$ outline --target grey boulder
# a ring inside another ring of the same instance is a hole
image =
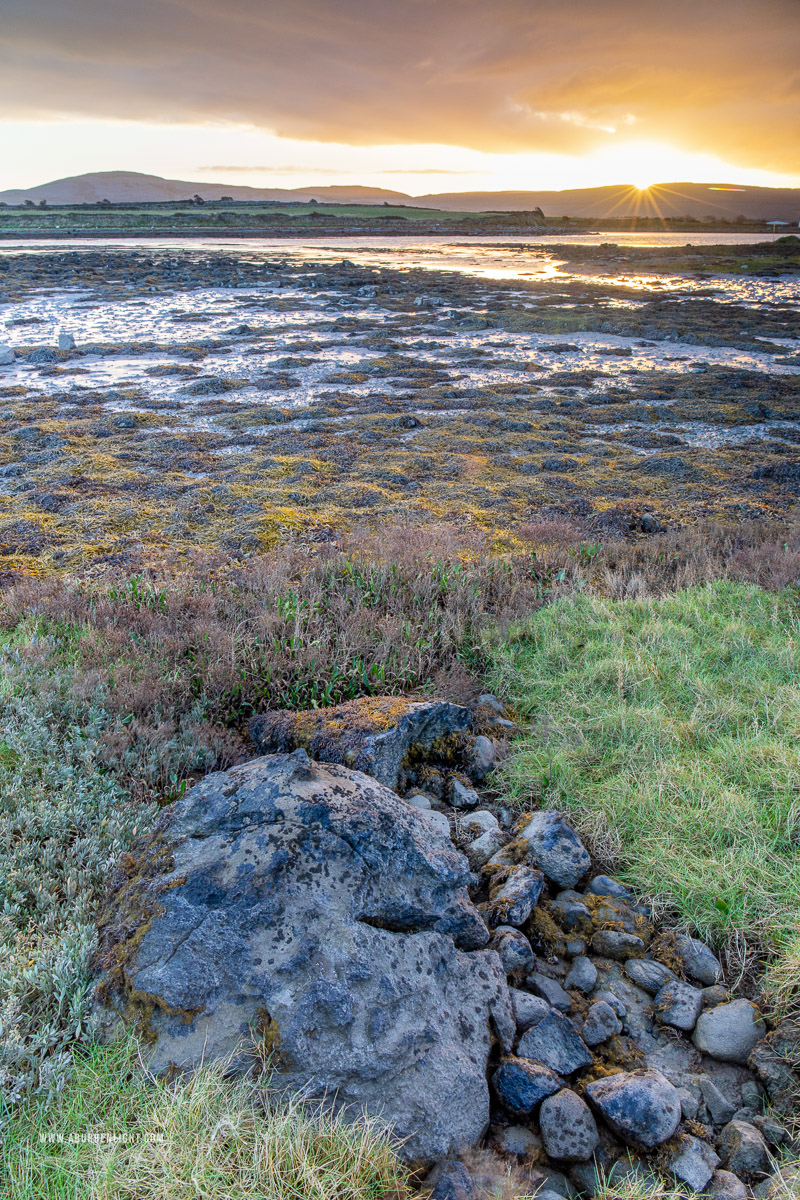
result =
[[[522,865],[512,868],[504,882],[490,890],[490,902],[487,914],[490,926],[507,925],[518,927],[524,925],[540,897],[544,883],[542,872],[530,867]]]
[[[492,1077],[492,1087],[500,1102],[508,1111],[517,1116],[529,1115],[534,1112],[542,1100],[556,1092],[562,1087],[562,1081],[554,1071],[539,1063],[532,1062],[520,1057],[509,1056],[496,1070]]]
[[[653,1004],[654,1011],[661,1023],[688,1032],[694,1028],[703,1006],[703,996],[700,990],[681,980],[674,979],[666,982],[656,995]]]
[[[652,1149],[674,1135],[682,1115],[679,1095],[676,1088],[658,1070],[637,1070],[622,1073],[594,1081],[586,1087],[586,1096],[599,1113],[623,1141],[645,1149]]]
[[[515,830],[516,838],[509,848],[512,853],[523,854],[529,864],[542,870],[547,879],[563,888],[572,888],[591,868],[591,859],[581,841],[562,815],[554,811],[540,811],[522,817]]]
[[[532,1027],[547,1016],[551,1009],[547,1001],[526,991],[511,987],[509,991],[517,1029],[522,1032]]]
[[[15,354],[13,348],[4,344],[0,344],[0,366],[12,365],[15,361]]]
[[[723,1165],[736,1174],[748,1179],[761,1178],[769,1173],[770,1165],[770,1157],[767,1144],[761,1132],[748,1122],[734,1119],[723,1128],[718,1139],[718,1147]]]
[[[350,1115],[373,1113],[396,1130],[411,1161],[433,1161],[475,1143],[489,1124],[487,1064],[494,1041],[509,1050],[515,1029],[505,980],[498,956],[484,948],[489,934],[466,893],[470,877],[466,860],[408,804],[369,777],[337,765],[312,764],[303,751],[260,759],[208,777],[166,810],[130,874],[109,897],[100,927],[100,952],[106,971],[98,989],[97,1026],[112,1025],[115,1014],[139,1024],[152,1044],[153,1069],[187,1068],[234,1053],[250,1026],[274,1049],[277,1086],[322,1096]]]
[[[697,1049],[713,1058],[744,1065],[755,1046],[765,1036],[766,1028],[756,1007],[747,999],[739,999],[704,1011],[699,1017],[694,1030],[693,1041]]]
[[[718,983],[722,980],[723,972],[719,961],[705,944],[699,940],[684,934],[678,934],[676,941],[676,948],[687,974],[701,984],[708,986]]]
[[[625,971],[634,983],[645,991],[654,996],[669,980],[677,978],[669,968],[654,960],[633,958],[625,961]]]
[[[686,1134],[681,1137],[678,1148],[669,1156],[664,1164],[665,1168],[695,1191],[702,1191],[707,1185],[720,1161],[719,1157],[709,1144],[693,1136]]]
[[[583,956],[577,956],[573,959],[571,968],[565,979],[565,988],[575,988],[586,994],[590,993],[596,986],[598,977],[597,969],[591,960]]]
[[[591,1047],[598,1045],[621,1033],[623,1026],[615,1011],[606,1001],[596,1001],[589,1009],[582,1030],[582,1036],[585,1042]]]

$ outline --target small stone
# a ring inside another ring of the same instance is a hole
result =
[[[468,770],[471,777],[478,782],[483,781],[496,765],[496,749],[494,743],[486,736],[480,735],[475,738],[469,755]]]
[[[650,513],[644,513],[641,518],[640,523],[642,531],[647,534],[655,534],[664,531],[664,525],[660,522],[656,516]]]
[[[693,1029],[702,1009],[702,992],[679,979],[673,979],[664,984],[655,997],[653,1004],[654,1011],[661,1023],[688,1032]]]
[[[479,802],[480,798],[477,792],[473,789],[467,787],[458,780],[454,778],[451,783],[450,794],[450,803],[452,807],[459,809],[472,809],[476,807]]]
[[[770,1159],[767,1144],[759,1130],[749,1123],[734,1119],[723,1128],[718,1139],[718,1147],[723,1165],[737,1175],[746,1179],[761,1178],[769,1173]]]
[[[585,889],[586,893],[599,896],[613,896],[630,902],[634,899],[633,895],[627,887],[607,875],[599,875],[594,877]]]
[[[488,947],[497,952],[501,960],[506,975],[519,976],[527,974],[534,965],[535,957],[529,941],[525,935],[517,929],[506,926],[501,926],[496,929]]]
[[[469,844],[464,851],[472,871],[478,871],[502,848],[508,837],[497,827],[482,834]]]
[[[709,986],[720,982],[723,974],[721,965],[710,949],[702,942],[687,935],[679,934],[676,940],[676,947],[687,974],[702,984]]]
[[[490,1131],[490,1140],[500,1153],[515,1156],[519,1158],[533,1158],[538,1155],[542,1148],[541,1140],[528,1128],[518,1125],[510,1126],[495,1126]]]
[[[544,1000],[553,1008],[564,1013],[569,1013],[572,1008],[572,999],[557,981],[539,972],[533,972],[528,976],[527,983],[533,993]]]
[[[622,1025],[616,1014],[609,1004],[602,1001],[595,1003],[590,1007],[582,1029],[582,1036],[585,1042],[591,1047],[601,1044],[616,1035],[622,1032]]]
[[[709,1144],[693,1136],[685,1135],[680,1139],[679,1148],[667,1158],[664,1164],[665,1168],[696,1191],[701,1191],[711,1178],[720,1161],[718,1156]]]
[[[722,985],[712,985],[702,988],[703,1008],[710,1008],[728,1002],[730,995],[727,989]]]
[[[746,1187],[736,1175],[726,1170],[716,1170],[706,1189],[706,1195],[715,1200],[748,1200],[748,1192]]]
[[[598,975],[597,969],[591,960],[582,956],[578,956],[573,959],[571,968],[565,979],[565,988],[574,988],[588,995],[596,986]]]
[[[595,998],[595,1002],[602,1002],[610,1006],[620,1019],[624,1019],[627,1013],[627,1008],[624,1002],[610,990],[604,989],[596,993]]]
[[[417,809],[423,811],[431,810],[431,802],[429,798],[423,794],[416,794],[411,796],[406,797],[407,802]]]
[[[502,1062],[492,1075],[491,1085],[500,1103],[512,1114],[522,1116],[533,1114],[542,1101],[562,1088],[562,1081],[554,1071],[539,1063],[530,1061],[522,1057],[510,1056]]]
[[[677,1089],[680,1101],[682,1114],[685,1119],[696,1119],[699,1111],[700,1102],[697,1096],[687,1088],[683,1087],[678,1087]]]
[[[763,1109],[763,1092],[754,1079],[746,1079],[742,1084],[741,1090],[742,1106],[750,1109],[754,1112],[761,1112]]]
[[[488,925],[508,925],[519,927],[527,921],[542,892],[544,881],[543,872],[527,866],[515,867],[502,885],[490,894],[490,903],[488,909]]]
[[[451,835],[450,825],[447,816],[443,813],[438,811],[432,810],[420,810],[420,816],[438,832],[444,835],[449,839]]]
[[[658,1070],[639,1070],[626,1072],[591,1082],[586,1089],[587,1098],[616,1133],[626,1142],[649,1150],[673,1136],[681,1118],[681,1105],[676,1088]]]
[[[523,1034],[517,1049],[518,1056],[536,1061],[565,1076],[592,1064],[593,1056],[576,1031],[570,1020],[552,1009],[547,1016]]]
[[[0,344],[0,366],[4,366],[14,364],[16,356],[12,347],[4,344]]]
[[[522,1033],[540,1022],[551,1010],[547,1001],[528,992],[515,988],[508,988],[517,1029]]]
[[[61,351],[70,351],[75,349],[75,341],[74,337],[71,333],[61,332],[58,336],[58,349]]]
[[[426,1178],[425,1183],[429,1191],[430,1200],[475,1200],[475,1192],[471,1177],[463,1163],[447,1160],[436,1165]]]
[[[708,1076],[701,1076],[699,1080],[700,1090],[712,1121],[715,1126],[720,1127],[731,1120],[736,1110],[734,1104],[722,1093]]]
[[[539,811],[522,818],[516,829],[516,845],[524,845],[530,864],[542,870],[547,879],[561,887],[573,887],[591,867],[591,860],[584,846],[572,828],[560,814],[554,811]]]
[[[625,971],[634,983],[645,991],[654,996],[668,981],[676,978],[674,974],[669,968],[654,960],[633,958],[625,961]]]
[[[768,1144],[775,1146],[783,1145],[790,1140],[790,1135],[787,1129],[772,1117],[768,1115],[759,1114],[751,1117],[750,1123],[761,1132]]]
[[[563,898],[559,895],[550,906],[550,915],[557,924],[567,933],[578,931],[588,934],[592,927],[592,916],[590,911],[581,899]]]
[[[699,1051],[722,1061],[746,1064],[750,1053],[766,1032],[766,1027],[756,1007],[744,998],[703,1011],[698,1018],[692,1040]]]
[[[625,961],[645,952],[645,945],[641,938],[633,934],[615,930],[599,930],[593,936],[591,942],[592,948],[596,954],[613,959]]]
[[[577,1094],[569,1089],[564,1089],[544,1100],[540,1110],[539,1119],[540,1129],[545,1149],[550,1157],[565,1162],[576,1162],[590,1159],[600,1140],[596,1123],[588,1106]]]
[[[569,957],[574,958],[585,956],[587,946],[586,941],[582,938],[572,938],[566,942],[566,952]]]
[[[470,812],[458,818],[458,832],[476,837],[493,830],[499,830],[499,823],[495,815],[487,810],[482,809]]]

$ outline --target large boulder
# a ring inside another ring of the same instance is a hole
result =
[[[509,1051],[515,1026],[499,956],[484,948],[490,935],[467,895],[469,864],[420,812],[370,778],[338,765],[315,764],[300,752],[266,757],[206,778],[169,808],[109,900],[99,929],[103,975],[98,990],[98,1024],[111,1026],[113,1015],[137,1022],[151,1044],[153,1069],[187,1068],[234,1053],[251,1026],[273,1051],[278,1085],[328,1098],[347,1113],[375,1113],[394,1128],[410,1161],[431,1161],[475,1143],[489,1123],[487,1065],[493,1041]]]
[[[314,760],[341,764],[372,776],[393,790],[398,788],[403,767],[411,760],[431,755],[444,760],[456,760],[463,754],[472,721],[470,709],[444,701],[414,702],[402,697],[370,697],[327,708],[298,712],[287,710],[270,711],[252,718],[249,725],[250,734],[259,753],[289,752],[302,747]]]

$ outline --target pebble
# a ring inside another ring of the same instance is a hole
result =
[[[541,871],[525,866],[517,866],[511,873],[499,889],[491,895],[488,911],[488,923],[492,925],[503,924],[518,927],[523,925],[528,919],[542,892],[544,881]]]
[[[599,930],[593,936],[591,941],[592,949],[599,955],[610,958],[623,961],[645,952],[645,945],[642,939],[633,934],[615,930]]]
[[[438,811],[432,810],[420,810],[420,815],[431,825],[438,831],[450,838],[450,825],[447,816],[443,813]]]
[[[499,830],[499,823],[494,814],[487,810],[482,809],[471,812],[458,818],[458,829],[466,835],[476,837],[493,830]]]
[[[677,1090],[660,1071],[648,1069],[626,1072],[590,1082],[585,1090],[587,1098],[619,1137],[635,1146],[651,1149],[673,1136],[681,1118],[681,1106]]]
[[[758,1129],[746,1122],[734,1119],[723,1127],[717,1143],[723,1165],[739,1176],[750,1179],[763,1177],[769,1173],[770,1165],[770,1157],[766,1141]]]
[[[544,1099],[558,1091],[562,1086],[562,1081],[554,1071],[540,1063],[530,1061],[522,1057],[510,1056],[502,1062],[491,1077],[491,1085],[500,1103],[513,1115],[524,1116],[532,1114]]]
[[[545,1017],[551,1010],[547,1001],[526,991],[515,988],[508,988],[517,1029],[523,1032],[535,1025]]]
[[[748,1192],[746,1186],[736,1175],[726,1170],[716,1170],[706,1189],[706,1195],[714,1200],[748,1200]]]
[[[717,1087],[713,1080],[706,1076],[701,1076],[699,1080],[699,1087],[710,1116],[714,1125],[721,1126],[731,1120],[736,1110],[734,1105]]]
[[[586,1045],[577,1033],[570,1020],[561,1014],[551,1010],[546,1017],[524,1033],[519,1043],[517,1051],[518,1055],[544,1064],[554,1071],[566,1076],[583,1067],[590,1066],[593,1061],[593,1056]]]
[[[607,1003],[600,1001],[591,1005],[582,1029],[582,1036],[585,1042],[591,1047],[598,1045],[608,1040],[612,1037],[622,1032],[622,1024],[611,1006]]]
[[[679,934],[676,940],[676,948],[686,971],[690,976],[700,983],[709,986],[720,982],[723,974],[721,964],[711,951],[704,943],[685,934]]]
[[[534,1158],[541,1151],[542,1145],[541,1141],[528,1127],[517,1125],[509,1126],[495,1126],[490,1131],[490,1138],[492,1142],[500,1152],[522,1158]]]
[[[494,744],[487,736],[480,735],[475,738],[469,757],[469,772],[472,778],[478,782],[483,781],[496,765],[496,749]]]
[[[681,1137],[677,1150],[668,1157],[664,1164],[665,1168],[696,1191],[701,1191],[712,1177],[720,1161],[719,1157],[710,1145],[696,1137],[686,1134]]]
[[[587,947],[586,941],[582,938],[572,938],[566,942],[566,953],[570,958],[584,957]]]
[[[692,1039],[697,1049],[716,1059],[744,1065],[755,1045],[765,1036],[766,1028],[755,1006],[744,998],[703,1011],[697,1021]]]
[[[507,840],[501,829],[488,829],[468,845],[464,851],[472,871],[479,871],[503,846]]]
[[[633,901],[633,895],[627,887],[607,875],[599,875],[594,877],[585,889],[586,893],[599,896],[613,896],[629,901]]]
[[[590,993],[596,986],[598,975],[597,969],[592,961],[582,955],[578,955],[573,959],[571,968],[565,979],[565,988],[575,988],[585,994]]]
[[[477,792],[473,789],[467,787],[458,780],[453,778],[450,791],[450,803],[452,807],[459,809],[472,809],[476,807],[479,802],[480,798]]]
[[[417,809],[423,811],[427,811],[431,810],[431,802],[429,798],[423,794],[414,794],[416,795],[406,797],[407,802]]]
[[[489,944],[489,949],[493,949],[498,953],[505,971],[506,975],[525,975],[532,969],[535,959],[530,943],[525,935],[517,929],[507,926],[498,926]]]
[[[574,1092],[569,1089],[564,1089],[544,1100],[539,1113],[539,1125],[545,1149],[550,1157],[565,1162],[578,1162],[590,1159],[599,1142],[597,1125],[587,1104]]]
[[[475,1193],[471,1176],[462,1162],[446,1161],[436,1165],[426,1178],[425,1183],[429,1191],[430,1200],[474,1200]]]
[[[625,961],[625,971],[634,983],[653,996],[670,980],[676,978],[674,974],[669,968],[654,960],[633,958]]]
[[[527,983],[533,993],[547,1002],[549,1006],[563,1013],[569,1013],[572,1008],[572,999],[557,980],[551,978],[539,972],[533,972],[528,976]]]
[[[661,1023],[689,1033],[694,1028],[703,1006],[703,996],[700,990],[679,979],[668,980],[655,996],[653,1004],[654,1011]]]

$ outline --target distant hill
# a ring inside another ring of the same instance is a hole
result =
[[[340,185],[294,189],[267,189],[222,183],[214,184],[174,180],[134,172],[117,171],[92,173],[58,180],[28,189],[16,189],[0,193],[0,203],[17,204],[46,200],[50,204],[82,204],[108,200],[114,203],[188,200],[197,195],[208,201],[229,198],[242,201],[306,202],[313,199],[329,203],[397,204],[457,211],[524,211],[540,207],[549,218],[580,217],[603,219],[630,215],[730,219],[743,216],[751,220],[785,220],[796,224],[800,219],[800,189],[741,187],[729,184],[663,183],[642,192],[628,185],[558,191],[457,192],[413,197],[404,193],[378,188]]]

